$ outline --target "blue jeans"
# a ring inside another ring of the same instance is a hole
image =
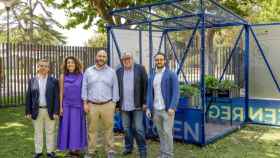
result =
[[[133,111],[122,111],[121,113],[122,117],[122,121],[124,130],[125,144],[125,150],[128,151],[132,151],[133,149],[133,141],[135,137],[136,141],[140,155],[141,158],[144,157],[142,158],[146,157],[146,145],[145,132],[143,122],[143,111],[139,110],[135,110]]]

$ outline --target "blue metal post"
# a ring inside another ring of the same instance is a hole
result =
[[[107,46],[108,60],[107,62],[110,67],[111,65],[111,52],[110,48],[111,44],[110,35],[111,27],[110,26],[106,26],[107,36]]]
[[[245,43],[244,60],[244,67],[245,71],[244,69],[245,87],[245,122],[249,122],[250,121],[249,118],[249,60],[250,44],[250,33],[249,28],[250,30],[249,26],[250,27],[249,25],[245,25]]]
[[[142,64],[142,32],[143,31],[139,30],[139,63]]]
[[[205,129],[206,120],[204,119],[206,118],[205,113],[206,106],[205,89],[205,83],[204,79],[205,73],[205,16],[204,5],[203,0],[200,0],[201,13],[202,13],[200,18],[201,24],[201,31],[200,29],[201,41],[200,58],[200,68],[201,66],[200,75],[200,83],[201,101],[203,113],[202,122],[202,144],[206,144]]]

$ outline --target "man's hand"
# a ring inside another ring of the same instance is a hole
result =
[[[63,109],[64,108],[60,107],[60,116],[63,116]]]
[[[31,114],[28,114],[26,115],[25,116],[26,119],[31,119]]]
[[[175,112],[175,110],[173,109],[168,109],[168,115],[170,116],[174,116]]]
[[[119,107],[115,107],[115,112],[120,112],[120,108]]]
[[[84,103],[84,109],[85,113],[88,113],[89,111],[89,107],[88,103]]]
[[[149,109],[146,110],[146,115],[148,119],[151,119],[152,117],[151,113]]]
[[[143,106],[143,111],[146,111],[147,109],[147,105],[145,103]]]
[[[54,119],[58,119],[59,117],[59,115],[58,114],[54,114]]]

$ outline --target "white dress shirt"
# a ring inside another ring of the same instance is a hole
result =
[[[39,106],[47,106],[46,97],[46,90],[47,78],[48,78],[47,76],[43,78],[43,77],[38,76],[37,79],[38,79],[39,89]]]
[[[154,92],[154,108],[157,110],[161,110],[165,109],[164,100],[162,95],[161,84],[163,74],[165,70],[165,68],[164,68],[160,70],[156,70],[156,72],[155,77],[153,82]]]

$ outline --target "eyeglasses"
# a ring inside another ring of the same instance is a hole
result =
[[[39,64],[39,67],[43,67],[48,68],[49,66],[50,65]]]
[[[164,61],[164,59],[155,59],[155,61]]]
[[[129,60],[133,58],[130,57],[126,57],[126,58],[121,59],[123,60]]]

